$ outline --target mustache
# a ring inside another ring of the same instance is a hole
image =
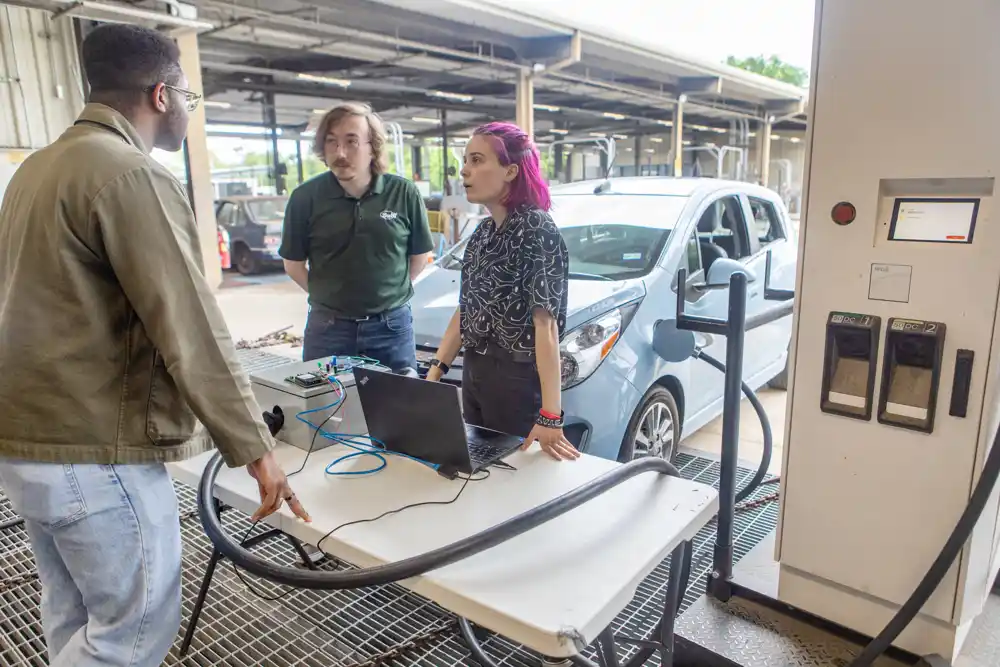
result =
[[[350,167],[351,165],[349,161],[343,160],[338,160],[334,162],[334,166],[337,167]]]

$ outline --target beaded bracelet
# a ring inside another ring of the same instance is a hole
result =
[[[563,413],[556,419],[549,417],[544,411],[540,411],[539,415],[536,418],[536,424],[549,428],[560,428],[564,425]]]

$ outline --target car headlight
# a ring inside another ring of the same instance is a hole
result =
[[[591,375],[608,355],[619,339],[622,332],[633,309],[624,314],[622,309],[615,309],[568,332],[564,337],[560,345],[561,379],[562,388],[566,389],[581,383]]]

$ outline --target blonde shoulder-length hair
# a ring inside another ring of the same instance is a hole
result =
[[[375,176],[386,172],[388,163],[386,153],[387,136],[384,124],[381,119],[368,104],[357,102],[347,102],[335,106],[324,114],[318,124],[313,142],[313,152],[325,165],[325,144],[327,136],[332,128],[345,118],[352,116],[366,118],[369,130],[369,139],[372,149],[371,171]]]

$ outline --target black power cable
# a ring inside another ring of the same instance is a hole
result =
[[[987,504],[1000,475],[1000,429],[994,436],[991,448],[978,481],[971,495],[970,500],[949,538],[925,575],[909,598],[881,632],[867,645],[859,656],[851,663],[849,667],[870,667],[878,657],[884,653],[924,606],[943,579],[972,533],[979,518]]]
[[[741,389],[753,408],[759,420],[763,434],[763,442],[761,459],[754,477],[735,496],[735,503],[743,502],[759,487],[767,475],[771,461],[773,449],[773,437],[771,425],[765,410],[756,394],[745,382],[741,382]],[[704,361],[726,375],[726,366],[720,361],[700,350],[695,353],[695,357]]]
[[[207,536],[220,553],[239,567],[257,576],[276,583],[313,590],[340,590],[382,585],[415,577],[475,555],[511,539],[555,518],[608,491],[636,475],[651,472],[681,477],[676,468],[663,459],[650,457],[633,461],[618,467],[573,490],[481,532],[437,549],[393,563],[361,569],[338,572],[303,570],[277,565],[248,551],[226,532],[214,506],[214,489],[217,477],[225,462],[217,452],[205,467],[198,489],[198,511]]]

